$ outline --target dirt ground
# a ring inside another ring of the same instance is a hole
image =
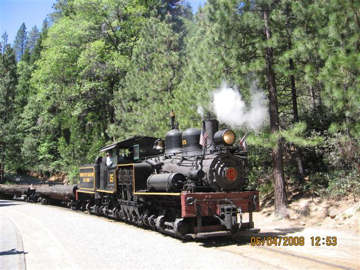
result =
[[[285,227],[315,227],[321,229],[332,229],[357,234],[355,235],[360,235],[360,200],[354,200],[354,196],[348,196],[339,200],[322,198],[319,197],[315,198],[302,198],[293,202],[288,205],[288,218],[280,219],[274,215],[274,206],[265,207],[260,212],[255,215],[257,224],[262,224],[261,227],[279,227],[279,225]]]

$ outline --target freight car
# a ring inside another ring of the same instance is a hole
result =
[[[102,156],[97,158],[94,164],[88,164],[80,167],[80,180],[72,205],[73,209],[87,210],[91,213],[125,221],[179,237],[184,238],[189,236],[196,237],[215,232],[235,233],[241,230],[248,230],[254,227],[252,213],[259,210],[259,191],[247,190],[247,152],[235,144],[235,133],[229,129],[218,130],[218,120],[211,119],[203,120],[202,129],[190,128],[182,132],[176,127],[174,114],[171,119],[171,130],[166,134],[165,141],[154,137],[136,136],[107,146],[101,149]],[[243,216],[248,213],[248,219],[245,223]]]

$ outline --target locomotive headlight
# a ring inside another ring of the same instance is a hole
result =
[[[229,130],[228,130],[224,133],[223,138],[224,142],[229,145],[232,145],[235,141],[235,137],[236,137],[233,131]]]
[[[236,137],[235,133],[231,130],[227,129],[223,129],[225,130],[220,130],[216,132],[214,136],[214,140],[215,144],[219,145],[223,144],[224,145],[232,145],[235,141]]]

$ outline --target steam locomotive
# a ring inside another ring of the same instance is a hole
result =
[[[259,210],[259,191],[247,190],[248,183],[247,176],[247,151],[235,144],[235,133],[229,129],[218,130],[218,120],[208,119],[202,121],[202,129],[190,128],[182,132],[177,127],[174,114],[171,114],[171,130],[166,134],[165,141],[157,138],[144,136],[137,136],[103,147],[100,151],[103,155],[97,158],[94,164],[88,164],[80,167],[80,182],[75,190],[75,197],[70,206],[74,209],[86,210],[94,214],[101,215],[146,227],[181,238],[190,237],[199,237],[205,234],[221,232],[234,233],[240,230],[247,230],[254,227],[252,213]],[[248,219],[246,222],[242,219],[247,212]]]

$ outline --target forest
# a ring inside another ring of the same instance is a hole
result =
[[[6,173],[28,174],[33,173],[47,177],[56,174],[65,174],[69,182],[77,182],[79,165],[93,162],[102,146],[137,134],[163,137],[169,129],[169,112],[174,110],[181,130],[190,127],[201,127],[199,108],[213,115],[212,101],[214,90],[227,87],[240,94],[246,110],[251,109],[254,88],[266,98],[266,120],[261,127],[255,129],[246,124],[233,126],[239,139],[247,135],[250,183],[264,194],[275,194],[275,210],[280,211],[287,201],[287,193],[294,189],[317,195],[342,196],[349,194],[359,195],[360,153],[360,1],[322,0],[208,0],[195,14],[186,2],[175,0],[56,0],[53,13],[44,21],[41,31],[35,26],[28,31],[24,23],[19,29],[14,44],[9,44],[6,32],[2,34],[0,45],[0,139],[5,145],[4,161]]]

